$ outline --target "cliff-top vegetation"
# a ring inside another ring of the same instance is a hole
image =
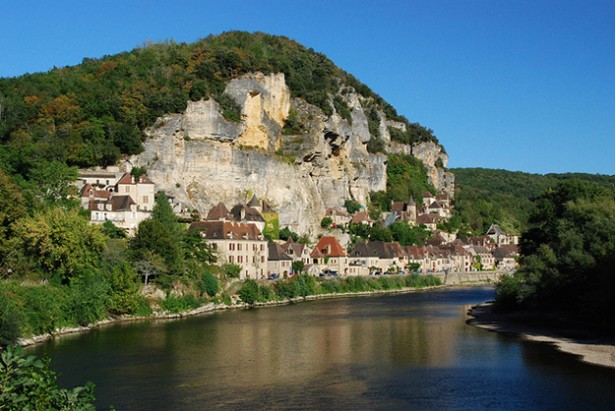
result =
[[[211,36],[191,44],[168,42],[161,44],[146,44],[131,51],[100,58],[87,58],[78,66],[57,68],[45,73],[26,74],[17,78],[0,78],[0,169],[27,178],[38,162],[58,161],[81,167],[114,164],[122,155],[139,153],[142,149],[143,130],[154,123],[156,118],[166,113],[183,111],[188,101],[212,98],[217,100],[231,119],[238,120],[231,115],[237,109],[223,92],[228,81],[249,72],[284,73],[292,94],[318,107],[329,116],[335,110],[344,118],[350,119],[350,111],[342,95],[354,90],[365,98],[369,108],[383,112],[387,119],[405,123],[407,132],[394,131],[392,137],[402,142],[437,141],[432,131],[399,116],[393,107],[353,76],[339,68],[326,56],[287,38],[260,33],[229,32],[216,36]]]

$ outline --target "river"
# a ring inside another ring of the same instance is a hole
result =
[[[494,298],[492,287],[470,287],[441,289],[404,294],[316,301],[277,307],[219,312],[180,320],[125,323],[94,330],[83,334],[67,336],[30,348],[37,354],[50,356],[54,370],[62,374],[60,381],[63,386],[81,385],[88,380],[96,384],[97,408],[105,409],[112,405],[118,410],[199,410],[215,408],[234,409],[307,409],[524,410],[598,410],[615,408],[615,370],[587,365],[544,344],[524,342],[515,337],[493,333],[465,324],[467,306]]]

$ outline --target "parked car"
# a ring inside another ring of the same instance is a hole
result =
[[[268,280],[272,280],[279,279],[279,274],[277,273],[272,273],[274,274],[270,274],[267,278]]]

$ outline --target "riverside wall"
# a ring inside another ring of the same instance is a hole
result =
[[[457,285],[481,283],[493,283],[499,280],[506,272],[500,271],[479,271],[477,272],[448,272],[430,273],[441,280],[444,285]]]

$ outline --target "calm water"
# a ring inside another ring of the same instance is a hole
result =
[[[237,409],[379,409],[456,410],[503,409],[594,410],[615,408],[615,371],[581,364],[572,357],[558,352],[546,345],[520,342],[516,338],[488,332],[465,324],[467,305],[492,299],[492,288],[464,288],[377,297],[318,301],[279,307],[217,313],[178,321],[146,322],[118,325],[76,336],[65,337],[33,349],[36,353],[50,355],[53,369],[62,373],[61,383],[67,386],[81,385],[88,380],[95,382],[99,409],[113,404],[118,410],[200,410],[214,408]]]

